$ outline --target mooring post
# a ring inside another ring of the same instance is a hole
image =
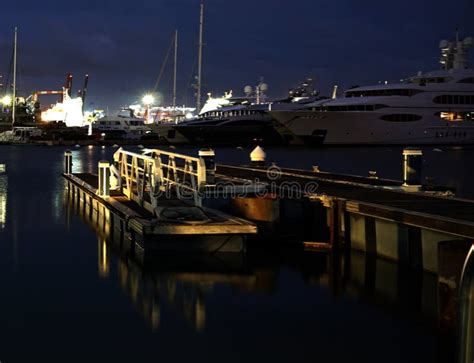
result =
[[[403,150],[403,188],[407,190],[419,191],[421,189],[422,157],[423,155],[422,150],[414,148],[407,148]]]
[[[250,153],[251,165],[253,167],[263,167],[265,166],[266,156],[264,149],[259,146],[258,146]]]
[[[99,181],[98,188],[98,192],[99,196],[104,197],[109,197],[110,195],[110,163],[106,161],[100,161],[99,164],[99,173],[98,177]]]
[[[68,175],[72,174],[72,151],[70,150],[66,150],[64,154],[65,160],[64,168],[64,172],[67,176]]]
[[[206,183],[209,184],[215,184],[215,176],[216,168],[215,157],[215,153],[213,149],[200,149],[198,154],[201,159],[203,159],[206,169]]]

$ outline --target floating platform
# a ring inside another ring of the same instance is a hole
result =
[[[159,216],[154,215],[134,201],[120,192],[112,191],[108,197],[102,197],[98,195],[98,186],[99,180],[97,175],[86,173],[63,174],[67,184],[68,198],[75,208],[80,210],[83,214],[91,216],[106,234],[114,233],[114,229],[124,233],[134,242],[136,247],[145,250],[177,252],[243,252],[246,248],[246,236],[256,234],[257,230],[256,225],[243,219],[234,217],[213,209],[202,207],[198,207],[187,202],[176,198],[164,198],[159,201]]]

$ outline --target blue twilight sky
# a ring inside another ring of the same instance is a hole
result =
[[[310,76],[316,79],[318,88],[325,94],[330,94],[333,83],[344,89],[352,85],[402,78],[423,70],[438,69],[438,44],[441,39],[454,37],[454,31],[458,26],[464,35],[474,35],[474,0],[404,0],[392,1],[370,0],[205,0],[204,93],[220,94],[231,89],[239,95],[246,84],[255,85],[261,75],[269,85],[271,97],[284,97],[289,89]],[[8,74],[12,50],[13,26],[19,26],[19,89],[24,93],[34,90],[59,89],[69,71],[75,75],[74,88],[80,88],[85,72],[90,74],[88,106],[113,109],[132,103],[153,87],[169,45],[174,28],[180,31],[178,102],[194,104],[192,88],[188,88],[197,51],[199,0],[85,0],[79,1],[24,0],[3,2],[0,8],[0,74]],[[166,102],[171,99],[172,68],[169,62],[160,87]]]

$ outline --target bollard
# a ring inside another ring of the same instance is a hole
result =
[[[251,166],[256,167],[261,167],[265,166],[266,154],[264,150],[264,149],[259,146],[258,146],[251,152],[250,156],[251,162]]]
[[[403,186],[410,189],[414,189],[419,190],[421,187],[422,157],[422,152],[420,149],[412,148],[407,148],[403,150]]]
[[[198,154],[201,159],[203,159],[206,167],[206,180],[207,184],[214,184],[215,182],[215,174],[216,170],[215,157],[215,153],[213,149],[200,149]]]
[[[66,150],[64,156],[65,157],[64,172],[67,176],[68,175],[72,174],[72,153],[70,150]]]
[[[110,195],[110,166],[109,162],[105,161],[101,161],[99,162],[98,189],[98,195],[102,197],[109,197]]]

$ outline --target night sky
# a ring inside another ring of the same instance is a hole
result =
[[[269,85],[271,97],[284,97],[288,90],[307,77],[314,77],[322,94],[330,94],[334,83],[343,89],[358,84],[374,83],[380,80],[395,80],[414,74],[419,70],[438,69],[439,40],[453,37],[457,26],[464,35],[474,35],[474,0],[401,0],[397,1],[339,0],[285,0],[205,0],[204,93],[220,94],[233,88],[235,94],[241,94],[245,85],[255,85],[261,75]],[[48,1],[2,1],[0,17],[0,74],[7,75],[12,52],[13,26],[19,26],[19,87],[22,94],[36,90],[58,89],[63,85],[67,72],[74,73],[74,89],[82,86],[84,73],[90,73],[88,108],[107,108],[112,110],[139,100],[154,85],[175,28],[180,32],[178,103],[194,104],[193,91],[189,86],[197,51],[199,0],[116,0]],[[167,102],[171,99],[172,69],[170,61],[159,90]]]

